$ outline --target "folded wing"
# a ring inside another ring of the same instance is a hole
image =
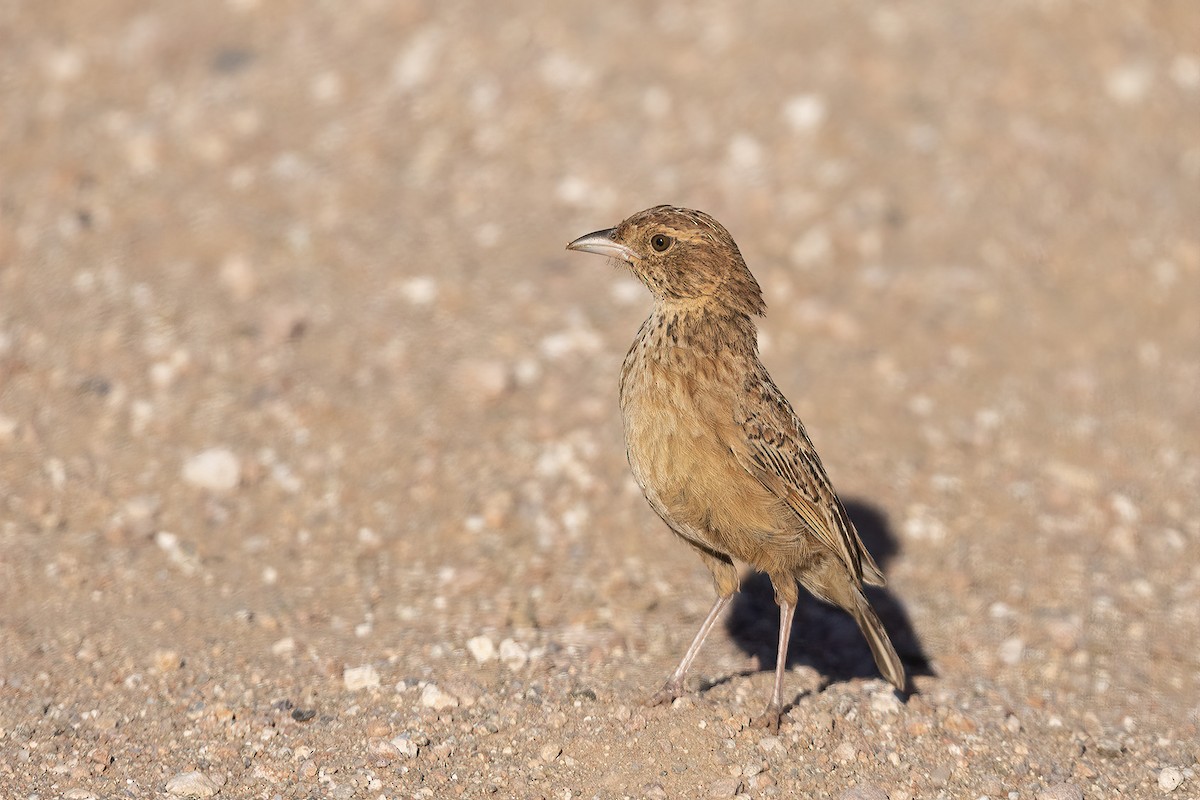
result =
[[[885,582],[883,575],[863,545],[841,502],[837,497],[815,450],[801,423],[785,398],[768,376],[762,374],[746,386],[745,399],[735,414],[736,430],[740,435],[728,444],[739,464],[773,494],[785,502],[817,540],[840,559],[857,581],[882,586]]]

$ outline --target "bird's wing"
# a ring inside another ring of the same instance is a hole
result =
[[[729,446],[740,465],[773,494],[785,501],[817,539],[841,560],[857,580],[883,586],[883,575],[865,548],[837,495],[802,424],[783,395],[765,373],[749,383],[735,416],[740,435]]]

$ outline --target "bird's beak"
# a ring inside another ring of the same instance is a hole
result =
[[[633,263],[638,257],[635,251],[614,240],[616,228],[611,228],[590,233],[578,238],[567,245],[567,249],[613,257],[626,262]]]

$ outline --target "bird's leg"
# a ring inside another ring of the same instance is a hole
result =
[[[763,714],[751,723],[753,727],[764,727],[778,733],[783,707],[783,686],[790,635],[795,608],[795,603],[780,601],[780,626],[774,686],[770,702]]]
[[[693,641],[677,667],[662,688],[648,699],[646,705],[653,706],[669,703],[680,696],[683,692],[684,680],[687,672],[720,614],[729,602],[732,595],[718,597],[696,635]]]

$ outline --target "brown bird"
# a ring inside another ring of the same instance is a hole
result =
[[[883,575],[866,550],[836,494],[803,425],[758,358],[755,317],[765,312],[761,291],[728,231],[707,213],[663,205],[634,214],[614,228],[588,234],[569,243],[568,249],[609,256],[624,262],[654,295],[653,311],[641,327],[623,363],[619,388],[627,455],[633,474],[651,506],[675,533],[694,548],[714,576],[717,599],[688,650],[661,690],[649,699],[651,705],[669,702],[682,694],[685,675],[720,614],[740,585],[735,559],[768,573],[781,611],[774,689],[768,707],[756,724],[777,729],[783,709],[783,682],[789,635],[800,584],[815,596],[849,611],[865,635],[881,673],[901,691],[905,685],[904,668],[861,586],[885,584]]]

